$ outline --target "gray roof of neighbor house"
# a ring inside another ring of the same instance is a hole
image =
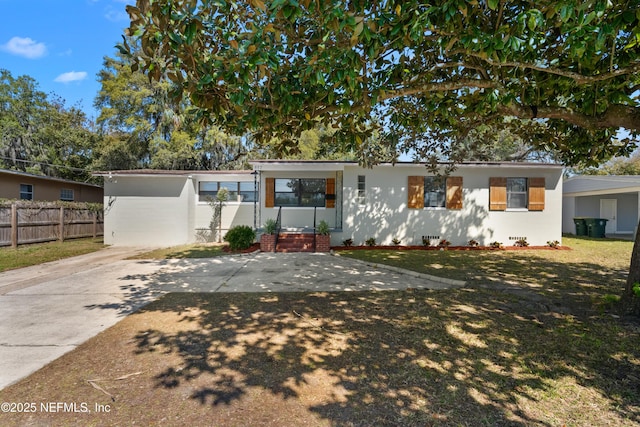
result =
[[[640,191],[640,176],[634,175],[591,175],[587,176],[574,176],[564,181],[563,186],[563,192],[565,195],[578,193],[617,192],[631,192]]]
[[[46,175],[40,175],[19,171],[4,169],[0,169],[0,174],[5,174],[32,178],[65,183],[81,185],[92,187],[102,188],[102,186],[90,183],[83,182],[54,177],[44,176]]]

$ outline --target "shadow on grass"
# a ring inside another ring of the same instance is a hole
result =
[[[626,330],[612,320],[584,318],[553,313],[540,320],[537,311],[514,303],[515,296],[483,288],[452,291],[419,291],[251,294],[170,294],[144,308],[141,313],[179,314],[183,330],[148,329],[139,331],[135,338],[138,353],[178,356],[179,364],[165,368],[154,377],[158,388],[189,390],[190,398],[206,406],[232,405],[257,388],[282,400],[296,399],[305,404],[308,411],[335,425],[563,425],[633,424],[640,422],[638,331]]]
[[[612,268],[605,268],[599,262],[587,262],[582,258],[574,257],[571,251],[480,251],[476,252],[450,251],[435,252],[419,251],[389,251],[362,251],[346,252],[345,255],[370,262],[382,264],[388,264],[433,275],[468,281],[468,286],[476,288],[492,288],[512,293],[527,294],[529,300],[541,301],[543,310],[553,306],[562,307],[565,313],[585,314],[598,308],[606,295],[621,295],[624,290],[628,267]]]

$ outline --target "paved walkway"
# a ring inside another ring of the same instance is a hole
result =
[[[346,291],[418,288],[441,289],[464,285],[461,283],[364,263],[349,258],[322,254],[283,254],[261,253],[205,259],[171,260],[125,260],[143,249],[127,248],[108,248],[99,252],[27,268],[0,273],[0,390],[30,374],[104,330],[147,303],[168,292],[271,292],[294,291]]]

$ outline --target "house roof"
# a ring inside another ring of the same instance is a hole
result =
[[[248,162],[256,169],[267,170],[279,170],[288,169],[292,166],[298,166],[307,170],[343,170],[345,166],[358,166],[357,162],[350,161],[316,160],[256,160]],[[462,162],[455,164],[459,167],[504,167],[527,168],[563,168],[564,166],[560,164],[525,162]],[[405,162],[398,162],[394,163],[383,163],[376,166],[378,167],[405,166],[425,167],[427,163]],[[439,164],[443,166],[451,165],[450,163],[442,163]]]
[[[102,186],[94,184],[65,179],[61,178],[51,177],[43,175],[39,175],[20,171],[4,169],[0,169],[0,174],[12,175],[17,176],[26,177],[30,178],[63,183],[80,185],[90,187],[102,188]]]
[[[179,176],[202,175],[238,175],[251,174],[253,170],[167,170],[145,169],[139,169],[135,170],[124,170],[102,171],[98,171],[93,173],[94,176],[124,176],[122,175],[131,176]]]
[[[358,162],[348,161],[320,160],[254,160],[249,162],[252,167],[256,170],[291,170],[292,167],[298,167],[306,171],[315,171],[344,170],[345,166],[358,166]],[[203,175],[243,175],[253,173],[253,170],[167,170],[145,169],[129,170],[98,171],[93,173],[94,176],[180,176]],[[499,167],[532,168],[562,168],[563,166],[559,164],[524,162],[462,162],[457,164],[458,167]],[[378,167],[407,166],[424,167],[427,163],[403,162],[397,162],[395,163],[381,163]],[[448,165],[448,163],[441,163],[442,167]]]
[[[566,195],[574,195],[605,194],[610,193],[633,192],[640,191],[640,176],[636,175],[590,175],[588,176],[575,176],[567,179],[563,184],[563,193]]]

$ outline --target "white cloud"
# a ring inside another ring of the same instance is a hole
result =
[[[105,8],[104,17],[111,22],[129,21],[129,16],[124,7],[116,4],[116,7],[109,5]]]
[[[88,73],[84,72],[78,72],[72,71],[70,72],[64,73],[58,76],[54,79],[55,82],[64,83],[68,83],[76,81],[80,81],[86,79]]]
[[[22,56],[29,59],[36,59],[42,57],[47,53],[47,49],[44,43],[38,43],[31,39],[32,38],[13,37],[5,44],[1,46],[2,50],[18,56]]]

